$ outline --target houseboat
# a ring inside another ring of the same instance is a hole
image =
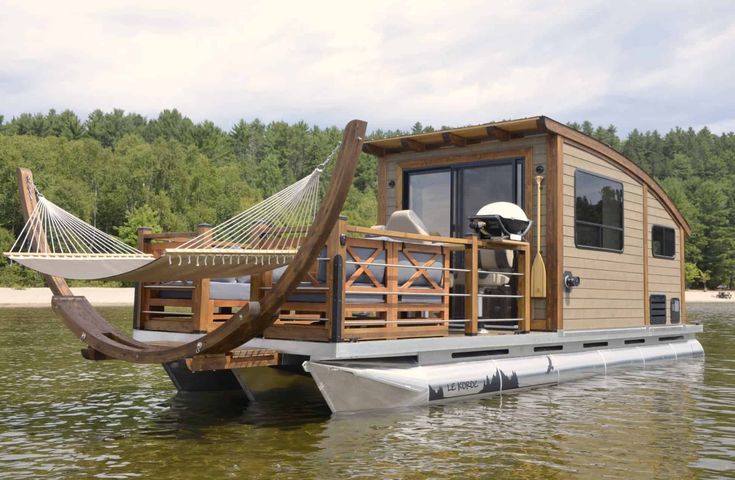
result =
[[[273,388],[314,387],[335,413],[410,406],[487,395],[603,374],[617,367],[638,368],[657,360],[678,360],[704,355],[696,336],[703,327],[687,322],[684,298],[684,242],[691,228],[661,186],[638,166],[607,145],[547,117],[541,116],[364,142],[366,122],[352,121],[347,125],[327,191],[305,222],[251,221],[234,220],[223,227],[200,226],[196,233],[155,233],[141,227],[137,250],[121,252],[87,250],[53,250],[53,230],[60,222],[40,222],[38,211],[58,209],[36,193],[30,171],[19,170],[20,195],[28,223],[27,250],[18,249],[5,255],[42,272],[55,295],[52,306],[64,322],[85,344],[84,358],[161,364],[179,391],[242,389],[255,402]],[[75,297],[62,278],[84,278],[90,268],[103,271],[98,277],[137,281],[132,338],[108,324],[83,297]],[[374,227],[355,226],[340,214],[361,152],[378,158],[378,212]],[[100,235],[78,224],[79,237],[93,239]],[[246,233],[238,237],[228,234],[238,221]],[[300,192],[302,200],[316,196]]]

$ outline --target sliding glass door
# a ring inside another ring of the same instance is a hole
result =
[[[469,227],[469,217],[473,216],[486,204],[502,201],[515,203],[523,208],[524,162],[523,158],[510,158],[501,160],[491,160],[473,163],[455,165],[432,169],[408,170],[404,172],[403,195],[403,206],[416,212],[426,225],[429,233],[447,236],[462,237],[473,232]],[[483,317],[508,318],[517,318],[517,302],[503,299],[486,299],[478,305]],[[460,319],[464,318],[464,298],[454,296],[450,300],[451,318]],[[464,252],[458,252],[453,255],[452,266],[456,268],[464,268]],[[465,293],[464,282],[460,275],[455,279],[452,293]],[[507,294],[506,287],[498,287],[490,293]],[[456,324],[455,328],[463,328],[463,324]]]
[[[523,206],[523,159],[509,159],[503,160],[480,162],[435,169],[427,169],[406,171],[404,175],[404,208],[413,209],[425,223],[430,233],[448,236],[463,236],[471,233],[468,218],[473,215],[486,204],[501,201],[511,202]]]

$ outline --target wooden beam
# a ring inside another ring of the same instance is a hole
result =
[[[524,248],[518,252],[519,256],[519,268],[523,269],[518,288],[520,293],[523,297],[518,302],[518,309],[522,319],[519,325],[520,332],[529,332],[532,328],[531,284],[530,280],[531,276],[531,262],[530,245],[526,244]]]
[[[32,172],[28,169],[22,167],[17,169],[17,181],[22,212],[24,220],[27,222],[37,204],[36,192]],[[69,296],[73,295],[64,278],[42,274],[46,284],[54,295]],[[45,251],[46,245],[46,233],[42,231],[34,233],[32,241],[39,251]]]
[[[95,361],[99,361],[110,360],[111,358],[107,356],[102,353],[95,350],[90,347],[85,348],[81,349],[81,356],[87,360]]]
[[[644,184],[642,187],[642,192],[643,210],[642,214],[643,230],[643,297],[644,303],[643,307],[644,317],[644,325],[650,325],[649,298],[649,262],[648,253],[650,248],[649,233],[648,210],[648,187]]]
[[[326,241],[327,253],[328,262],[327,260],[326,284],[327,288],[326,299],[326,304],[327,320],[324,327],[327,337],[331,338],[333,329],[332,325],[335,321],[339,323],[341,330],[340,335],[344,335],[344,305],[346,305],[346,296],[344,287],[341,290],[341,309],[335,309],[334,306],[335,299],[333,294],[335,287],[335,282],[344,282],[344,278],[335,278],[334,273],[335,261],[337,257],[341,257],[343,268],[346,260],[346,243],[347,221],[345,217],[340,216],[335,224]],[[340,310],[341,318],[333,318],[335,310]],[[332,339],[332,341],[337,341],[337,339]]]
[[[409,138],[402,138],[400,141],[403,148],[417,152],[424,152],[426,149],[426,145],[416,140]]]
[[[387,159],[383,156],[379,156],[377,160],[378,162],[378,201],[377,224],[385,224],[387,217],[387,199],[388,179]]]
[[[547,288],[546,311],[547,321],[551,330],[563,330],[563,287],[562,283],[563,267],[563,152],[562,136],[552,134],[548,136],[547,153],[546,177],[545,181],[546,217],[545,248],[547,272]]]
[[[465,275],[465,293],[470,295],[465,297],[464,308],[465,310],[464,317],[469,320],[465,325],[465,334],[474,336],[478,334],[478,292],[479,288],[478,283],[479,256],[478,239],[476,236],[471,236],[467,238],[471,243],[464,251],[465,269],[469,270]]]
[[[680,323],[685,324],[687,323],[686,312],[686,280],[685,276],[686,272],[685,263],[685,235],[683,227],[678,227],[679,239],[680,270],[681,293],[680,300]]]
[[[196,332],[207,332],[211,330],[210,326],[212,319],[213,310],[210,300],[210,279],[201,279],[194,281],[195,288],[192,294],[192,298],[193,302],[192,307],[192,329]],[[200,224],[197,228],[197,235],[202,235],[211,232],[212,228],[209,224]],[[211,237],[211,233],[207,236]]]
[[[445,143],[453,145],[459,147],[465,147],[467,144],[467,140],[466,138],[451,132],[444,132],[442,135]]]
[[[492,139],[496,139],[500,141],[506,141],[510,140],[511,136],[510,132],[507,131],[495,126],[488,126],[486,129],[488,136]]]
[[[383,157],[386,153],[385,148],[374,145],[368,143],[364,143],[361,150],[365,153],[379,157]]]
[[[224,354],[211,354],[197,355],[186,359],[186,366],[193,372],[217,370],[223,370],[237,368],[246,368],[279,365],[280,354],[275,351],[263,349],[240,349]]]

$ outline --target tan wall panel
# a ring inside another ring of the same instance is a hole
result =
[[[621,318],[613,318],[601,319],[597,318],[592,320],[586,319],[571,319],[567,320],[565,316],[565,330],[581,330],[595,328],[595,329],[616,328],[620,328],[641,327],[641,319],[637,317]]]
[[[608,271],[612,273],[616,272],[631,275],[632,280],[632,275],[636,274],[640,275],[640,283],[643,283],[642,277],[643,273],[642,265],[640,263],[636,264],[613,262],[601,262],[595,259],[589,259],[569,257],[565,257],[564,264],[566,269],[570,269],[574,271],[582,269],[587,271],[586,273],[593,271],[601,270]]]
[[[671,227],[675,230],[675,255],[674,259],[654,258],[651,245],[647,245],[645,249],[648,263],[649,281],[649,294],[662,294],[667,296],[667,323],[670,323],[670,298],[679,298],[683,302],[681,291],[681,273],[680,230],[674,221],[655,197],[649,193],[648,198],[648,215],[649,229],[656,225]],[[653,235],[649,230],[649,239]]]
[[[564,233],[564,268],[581,277],[581,286],[564,295],[564,325],[566,330],[601,328],[622,328],[643,325],[643,235],[643,187],[622,171],[607,162],[569,144],[564,144],[564,192],[563,211]],[[621,182],[624,190],[624,244],[622,253],[600,251],[575,247],[574,239],[574,176],[577,169],[599,174]]]
[[[570,320],[610,319],[612,318],[627,319],[633,318],[640,313],[638,308],[627,308],[621,305],[612,305],[605,307],[596,308],[592,306],[582,309],[573,309],[568,312],[565,312],[565,321]],[[593,303],[600,304],[599,300]]]

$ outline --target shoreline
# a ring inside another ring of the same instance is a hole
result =
[[[24,289],[4,288],[0,288],[0,308],[32,308],[51,307],[52,292],[47,288],[28,288]],[[86,296],[92,305],[104,307],[111,306],[119,306],[132,307],[134,303],[134,288],[79,287],[71,289],[75,295]]]
[[[0,288],[0,308],[43,307],[50,307],[52,295],[50,290],[46,288],[28,288],[24,289]],[[71,289],[75,295],[85,296],[94,306],[119,306],[132,307],[134,303],[134,288],[79,287]],[[716,297],[717,291],[686,290],[686,303],[735,303],[735,295],[729,299],[721,299]]]

